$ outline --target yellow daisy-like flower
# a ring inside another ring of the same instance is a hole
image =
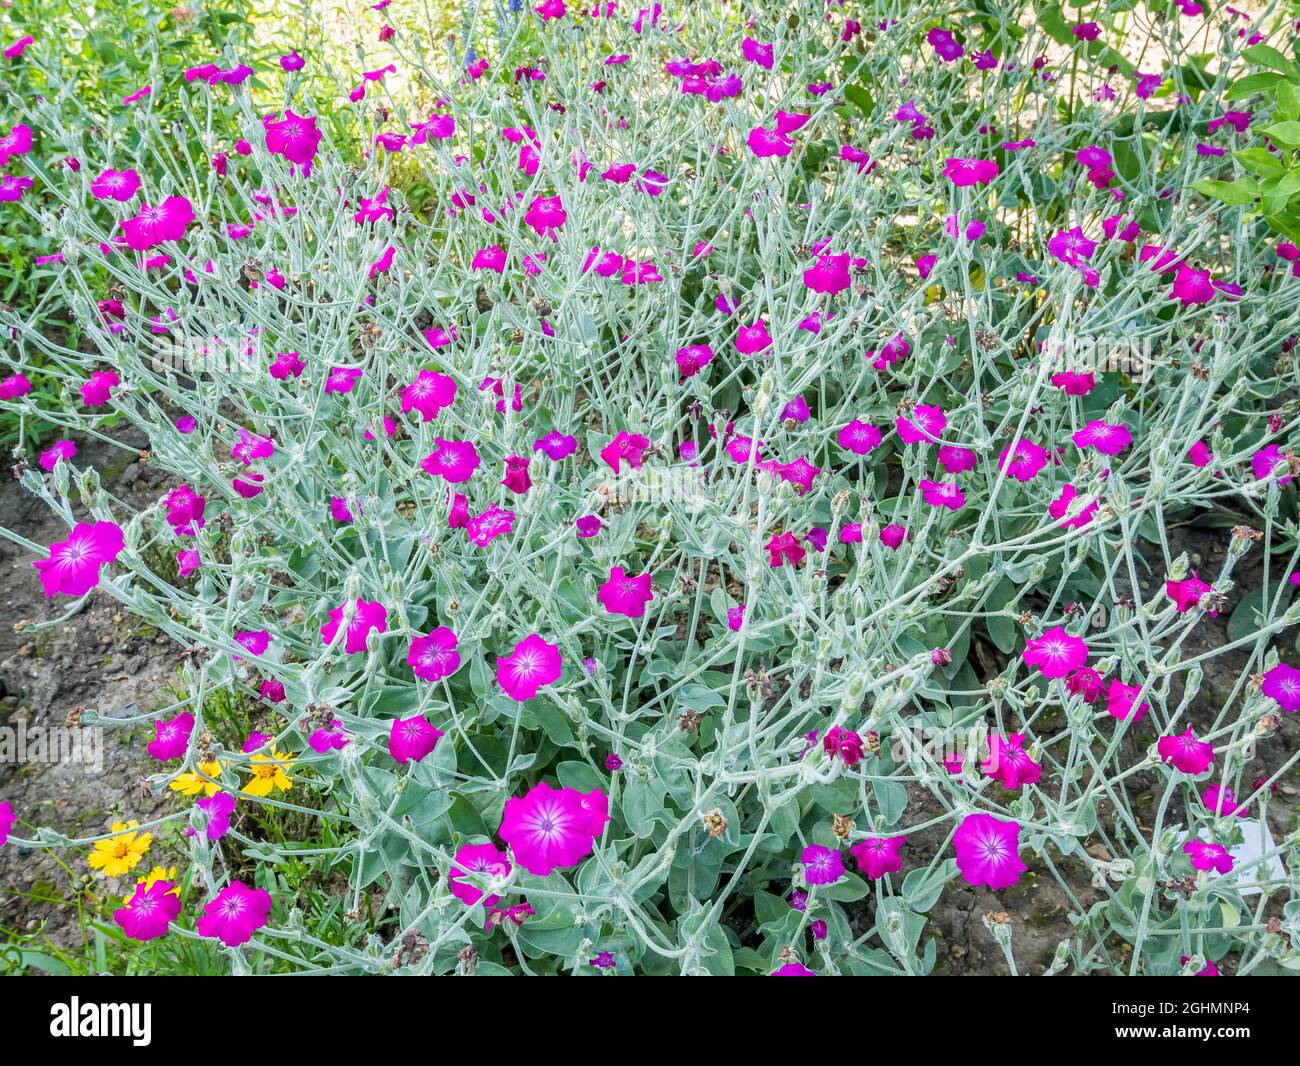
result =
[[[151,848],[152,836],[148,833],[130,832],[141,824],[135,819],[126,824],[114,823],[112,830],[115,835],[110,839],[97,842],[87,859],[89,865],[109,877],[120,876],[138,865],[144,855]]]
[[[209,797],[221,791],[220,787],[205,779],[198,773],[187,773],[179,775],[171,782],[169,788],[184,795],[195,796],[202,794]],[[218,760],[198,764],[200,771],[209,778],[220,779],[223,768]]]
[[[254,755],[250,761],[253,776],[243,789],[246,794],[258,797],[267,797],[274,788],[282,792],[288,792],[292,786],[292,779],[287,771],[294,765],[295,757],[272,748],[271,755]]]
[[[148,875],[137,879],[137,885],[143,885],[146,890],[156,882],[163,881],[172,883],[174,887],[170,890],[172,894],[179,895],[180,888],[176,881],[176,867],[165,869],[160,866],[154,866]],[[133,900],[135,891],[133,888],[132,892],[123,897],[125,903],[129,906]]]

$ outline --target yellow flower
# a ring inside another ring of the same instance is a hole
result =
[[[143,885],[147,891],[155,882],[164,881],[172,883],[171,894],[179,895],[180,888],[176,881],[176,867],[165,869],[159,866],[154,866],[148,875],[137,879],[137,886]],[[134,897],[134,890],[129,894],[123,897],[125,902],[129,907]]]
[[[272,748],[271,755],[254,755],[250,761],[253,776],[244,788],[246,794],[258,797],[267,797],[274,788],[282,792],[288,792],[292,786],[292,778],[287,772],[294,764],[296,758]]]
[[[209,797],[221,791],[220,787],[205,779],[197,773],[186,773],[180,775],[170,783],[170,788],[182,794],[195,796],[201,793]],[[220,761],[215,761],[200,763],[199,768],[203,775],[214,780],[220,780],[223,767]]]
[[[109,877],[120,876],[136,866],[150,848],[152,840],[151,834],[130,832],[140,825],[136,819],[126,824],[114,823],[112,830],[116,835],[107,840],[97,841],[87,860],[90,866]]]

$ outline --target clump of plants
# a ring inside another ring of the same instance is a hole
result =
[[[0,840],[83,852],[121,896],[97,918],[131,964],[181,972],[930,974],[941,964],[930,917],[947,895],[971,885],[1001,902],[986,928],[1012,973],[1266,973],[1300,967],[1296,828],[1273,810],[1297,760],[1285,717],[1300,708],[1294,632],[1297,250],[1273,230],[1290,206],[1213,200],[1227,166],[1294,162],[1273,84],[1232,92],[1291,25],[1273,6],[1253,20],[1194,4],[929,16],[913,5],[576,9],[548,0],[533,9],[472,10],[454,47],[375,26],[402,57],[321,98],[297,75],[311,57],[219,55],[168,84],[184,118],[167,124],[149,107],[106,129],[64,120],[54,98],[12,97],[0,196],[55,236],[61,258],[54,283],[96,351],[75,351],[9,311],[5,407],[59,427],[19,475],[69,526],[65,540],[27,547],[46,596],[108,596],[185,646],[184,693],[157,712],[146,774],[175,804],[161,818],[74,840],[1,807]],[[76,440],[106,436],[109,417],[142,431],[171,488],[142,511],[123,505],[77,459]],[[1070,907],[1053,955],[1018,953],[1016,902],[1051,887]],[[1220,560],[1194,564],[1177,539],[1191,521],[1214,527]],[[245,88],[251,70],[284,89],[269,109]],[[169,863],[142,877],[162,834]],[[1227,639],[1201,639],[1224,616]]]

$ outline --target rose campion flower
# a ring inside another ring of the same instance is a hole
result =
[[[746,142],[753,155],[758,158],[783,157],[790,155],[794,148],[794,142],[785,134],[776,129],[770,130],[763,127],[753,127],[749,133]]]
[[[1274,700],[1281,710],[1289,714],[1300,710],[1300,670],[1284,663],[1279,663],[1264,674],[1261,690],[1264,695]]]
[[[748,355],[760,353],[770,347],[773,342],[766,325],[761,319],[749,326],[742,327],[738,332],[735,344],[737,352]]]
[[[456,382],[448,376],[429,370],[422,370],[412,382],[401,393],[400,403],[403,413],[415,410],[424,422],[432,421],[442,409],[451,405],[455,399],[457,391]]]
[[[512,455],[505,458],[505,475],[501,484],[516,494],[524,494],[532,487],[533,483],[529,475],[529,459],[525,456]]]
[[[208,840],[219,840],[230,830],[230,817],[237,805],[237,800],[235,796],[225,792],[218,791],[209,796],[202,797],[196,800],[195,806],[205,813],[204,833]]]
[[[862,738],[855,732],[838,725],[831,728],[822,740],[822,747],[832,758],[837,755],[841,757],[846,766],[851,767],[856,766],[865,756]]]
[[[313,731],[308,739],[308,743],[312,750],[320,754],[341,750],[351,742],[351,734],[342,728],[342,723],[337,719],[331,719],[329,726],[322,726]]]
[[[436,449],[420,461],[421,468],[430,475],[442,477],[450,484],[459,484],[469,481],[480,464],[481,460],[473,443],[468,441],[453,441],[435,437]]]
[[[1182,734],[1161,736],[1157,743],[1158,752],[1162,761],[1171,765],[1180,772],[1194,776],[1204,773],[1212,767],[1214,754],[1212,745],[1196,739],[1190,726]]]
[[[358,599],[343,604],[329,612],[327,623],[320,627],[321,636],[326,645],[333,644],[346,611],[350,607],[350,619],[347,627],[344,650],[346,654],[355,654],[366,651],[369,633],[373,630],[383,634],[387,629],[387,610],[380,602]]]
[[[331,368],[326,378],[324,390],[326,394],[346,394],[352,392],[357,382],[363,374],[363,369],[356,367],[338,366]]]
[[[137,215],[120,223],[128,247],[134,250],[147,250],[165,242],[180,240],[195,216],[191,202],[183,196],[170,196],[156,206],[142,205]]]
[[[1053,386],[1062,390],[1066,395],[1077,396],[1088,395],[1095,387],[1095,378],[1093,373],[1087,372],[1061,372],[1052,375],[1050,380]]]
[[[879,540],[884,546],[895,551],[902,545],[907,536],[907,532],[904,526],[896,523],[891,523],[880,529]]]
[[[179,917],[181,905],[177,887],[169,880],[145,880],[137,884],[125,907],[115,910],[113,914],[114,920],[128,938],[143,942],[159,938],[166,934],[172,921]]]
[[[560,461],[575,453],[578,445],[577,438],[572,435],[562,434],[555,430],[534,442],[534,453],[542,453],[553,461]]]
[[[814,265],[803,272],[804,285],[812,291],[825,294],[835,294],[849,288],[852,282],[849,270],[849,254],[837,255],[826,254],[818,256]]]
[[[621,430],[608,445],[601,449],[600,456],[615,474],[621,473],[621,462],[626,460],[633,469],[641,469],[643,453],[651,445],[648,438],[639,434],[631,434]]]
[[[106,521],[98,521],[90,524],[77,522],[66,541],[51,543],[49,558],[31,563],[38,570],[45,597],[59,595],[80,596],[86,594],[99,583],[102,567],[115,561],[124,547],[123,531],[117,524]]]
[[[1027,867],[1019,858],[1020,828],[1018,822],[1001,820],[989,814],[972,813],[966,815],[953,836],[957,866],[963,878],[968,884],[998,890],[1017,884]]]
[[[869,453],[881,443],[882,437],[880,430],[856,418],[839,430],[836,440],[840,447],[859,455],[865,455]]]
[[[118,172],[110,169],[105,171],[91,183],[90,188],[93,196],[99,199],[112,199],[119,202],[125,202],[131,199],[140,188],[141,182],[139,174],[133,168]]]
[[[850,851],[864,876],[870,880],[876,880],[888,873],[899,872],[904,864],[900,853],[907,840],[904,836],[885,838],[867,838],[852,847]]]
[[[1094,500],[1087,504],[1074,517],[1069,517],[1069,513],[1077,498],[1077,491],[1072,484],[1066,484],[1057,498],[1048,507],[1049,514],[1058,521],[1058,525],[1064,528],[1083,528],[1091,522],[1100,506],[1100,500]]]
[[[206,906],[197,923],[197,932],[202,937],[217,938],[228,947],[237,947],[249,941],[255,932],[267,924],[272,901],[268,892],[262,888],[251,889],[241,881],[235,880],[222,889]]]
[[[1173,600],[1178,613],[1185,613],[1197,606],[1204,595],[1212,591],[1212,586],[1200,580],[1193,571],[1191,576],[1180,581],[1167,580],[1165,584],[1166,593]],[[1211,616],[1217,616],[1217,612],[1211,611]]]
[[[808,884],[813,885],[833,884],[843,878],[845,872],[839,851],[819,845],[808,845],[801,854],[800,861],[805,866],[805,877]]]
[[[255,434],[246,429],[241,428],[238,433],[238,440],[231,450],[231,456],[247,466],[257,459],[267,458],[274,454],[275,449],[273,441],[269,438]]]
[[[1086,665],[1088,649],[1083,639],[1069,634],[1060,626],[1049,629],[1042,636],[1027,639],[1023,660],[1026,664],[1038,667],[1043,676],[1050,679],[1063,678],[1069,673]]]
[[[912,408],[910,418],[898,416],[895,421],[895,426],[900,438],[904,444],[936,443],[947,426],[946,415],[939,407],[919,404]]]
[[[182,484],[169,492],[162,502],[166,510],[165,516],[175,535],[194,537],[205,524],[204,514],[206,509],[206,500],[192,491],[188,485]]]
[[[115,371],[94,371],[80,389],[83,405],[89,407],[98,407],[107,404],[111,397],[111,390],[120,384],[120,379]]]
[[[487,547],[496,537],[509,533],[512,529],[516,516],[514,511],[491,505],[479,514],[467,518],[464,526],[468,540],[479,547]]]
[[[301,169],[304,176],[310,173],[311,166],[324,133],[317,127],[318,118],[300,116],[286,108],[283,119],[276,120],[271,116],[264,120],[265,140],[267,150]]]
[[[1183,846],[1184,853],[1188,855],[1193,868],[1200,871],[1213,871],[1223,874],[1230,873],[1234,866],[1234,860],[1225,847],[1218,843],[1189,840]]]
[[[500,880],[509,876],[512,866],[506,853],[489,843],[461,845],[454,857],[454,864],[448,872],[447,883],[453,894],[468,907],[481,901],[486,909],[493,907],[502,898],[496,894],[486,896],[471,880],[478,881]]]
[[[939,448],[938,453],[938,460],[948,474],[959,474],[975,468],[978,464],[978,458],[975,452],[969,449],[953,445],[946,445]]]
[[[1012,447],[1003,448],[999,456],[999,468],[1018,481],[1027,482],[1033,479],[1047,463],[1047,451],[1042,447],[1027,440],[1021,439]]]
[[[947,159],[944,166],[944,175],[955,187],[969,187],[977,184],[988,185],[999,173],[999,166],[994,160],[970,159],[952,157]]]
[[[535,876],[548,876],[558,867],[574,866],[593,851],[594,837],[590,830],[591,817],[581,794],[570,788],[555,789],[543,781],[535,785],[522,797],[511,797],[506,802],[498,835],[509,844],[516,862]]]
[[[1082,450],[1091,447],[1105,455],[1117,455],[1131,443],[1131,435],[1128,427],[1121,424],[1109,424],[1103,421],[1095,420],[1090,422],[1082,429],[1074,433],[1071,438],[1078,448]]]
[[[744,623],[745,611],[745,604],[739,604],[729,608],[727,612],[727,622],[729,630],[733,632],[739,632]]]
[[[562,205],[560,195],[550,197],[535,197],[524,217],[524,223],[532,227],[539,236],[554,236],[567,220],[567,214]]]
[[[792,532],[773,533],[764,549],[769,553],[769,562],[771,568],[779,568],[788,562],[792,566],[796,567],[806,557],[806,550],[800,545],[796,536]]]
[[[933,507],[943,507],[954,511],[959,510],[964,506],[966,497],[955,482],[936,482],[926,479],[921,479],[917,484],[926,503]]]
[[[416,714],[408,718],[393,720],[390,727],[388,748],[390,756],[399,764],[418,762],[434,751],[439,740],[444,734],[433,726],[423,715]]]
[[[15,815],[12,806],[7,802],[0,801],[0,846],[6,845],[15,820]]]
[[[1014,791],[1019,790],[1023,785],[1037,783],[1041,775],[1041,766],[1032,760],[1023,749],[1024,734],[1013,733],[1004,738],[994,733],[989,739],[989,758],[981,764],[981,770],[989,777],[1000,782],[1004,788]]]
[[[52,472],[60,461],[73,459],[77,452],[76,444],[69,440],[58,440],[50,448],[42,452],[39,458],[39,465],[48,472]]]
[[[1142,687],[1125,685],[1117,679],[1112,679],[1106,694],[1107,710],[1112,717],[1122,721],[1131,721],[1135,724],[1139,723],[1149,710],[1149,704],[1144,701],[1134,706]]]
[[[407,660],[417,678],[432,682],[451,676],[460,668],[461,662],[456,634],[447,626],[439,626],[427,634],[412,639],[408,653]]]
[[[599,601],[605,608],[608,613],[622,615],[629,618],[644,618],[646,604],[654,600],[651,584],[651,575],[647,573],[634,577],[628,576],[622,567],[612,567],[608,580],[601,585],[598,594]]]
[[[165,761],[183,757],[186,752],[195,721],[193,715],[187,711],[183,711],[169,721],[155,720],[155,739],[147,745],[147,752],[154,760]]]
[[[771,973],[770,976],[817,976],[817,974],[800,963],[792,962],[784,965]]]
[[[1207,809],[1220,816],[1233,816],[1242,817],[1247,813],[1246,808],[1238,804],[1233,790],[1216,783],[1208,785],[1202,795],[1202,800]]]
[[[502,689],[512,698],[521,702],[535,697],[539,689],[558,680],[562,672],[562,661],[557,645],[550,644],[537,634],[531,634],[516,644],[510,656],[497,658],[497,680]]]

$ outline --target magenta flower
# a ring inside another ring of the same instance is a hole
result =
[[[15,815],[11,805],[7,802],[0,801],[0,846],[3,846],[7,842],[15,820]]]
[[[1018,883],[1022,872],[1028,868],[1018,858],[1020,826],[1015,821],[1003,821],[989,814],[973,813],[965,817],[953,836],[958,868],[964,880],[974,886],[984,885],[993,890],[1003,889]]]
[[[48,597],[59,595],[81,596],[87,593],[98,584],[102,567],[115,561],[125,545],[121,528],[113,522],[99,521],[92,524],[76,523],[67,540],[51,544],[49,559],[35,561],[32,565],[38,570],[44,593]]]
[[[881,443],[882,436],[879,429],[867,423],[855,418],[838,432],[836,440],[839,446],[858,455],[866,455]]]
[[[320,754],[341,750],[351,742],[351,734],[342,728],[342,723],[337,719],[332,719],[328,726],[322,726],[313,731],[308,739],[308,743],[312,750]]]
[[[407,661],[416,677],[431,682],[448,677],[455,673],[461,665],[456,634],[447,626],[439,626],[427,634],[413,639],[408,652]]]
[[[599,587],[598,598],[608,613],[622,615],[629,618],[642,618],[645,614],[645,605],[654,599],[651,583],[651,575],[647,573],[634,577],[627,576],[622,567],[612,567],[608,580]]]
[[[264,120],[265,142],[268,151],[283,158],[288,162],[301,168],[304,175],[309,173],[323,134],[317,126],[318,119],[300,116],[286,108],[283,119],[276,121],[271,116]]]
[[[492,908],[502,898],[496,894],[486,896],[469,878],[485,881],[505,879],[513,869],[507,854],[489,843],[461,845],[454,857],[454,864],[448,872],[447,883],[453,894],[468,906],[482,901],[485,908]]]
[[[373,630],[383,634],[387,628],[387,610],[380,602],[358,599],[354,601],[348,601],[329,612],[327,623],[319,629],[325,644],[333,644],[347,608],[351,607],[345,640],[345,653],[354,654],[366,651],[369,633]]]
[[[1282,711],[1289,714],[1300,710],[1300,670],[1284,663],[1279,663],[1264,674],[1261,690],[1264,695],[1274,700]]]
[[[1196,739],[1190,726],[1182,734],[1161,736],[1157,743],[1158,752],[1162,760],[1181,772],[1194,776],[1204,773],[1213,765],[1214,754],[1212,745]]]
[[[175,535],[193,537],[205,524],[204,515],[206,507],[206,500],[192,491],[188,485],[183,484],[170,491],[163,501],[166,512],[166,519],[171,526]]]
[[[677,350],[675,357],[676,362],[683,379],[691,377],[698,373],[713,360],[715,354],[710,346],[706,344],[698,344],[683,347]]]
[[[809,845],[803,850],[800,859],[805,868],[805,875],[808,885],[832,884],[840,880],[845,873],[840,852],[820,845]]]
[[[159,880],[147,884],[143,881],[137,884],[134,892],[126,907],[115,910],[113,917],[128,938],[143,942],[158,938],[166,934],[170,925],[180,914],[181,903],[176,886],[171,881]]]
[[[832,758],[838,754],[847,767],[853,767],[865,757],[862,738],[855,732],[838,725],[831,728],[822,739],[822,747]]]
[[[240,428],[237,442],[231,449],[231,456],[247,466],[257,459],[267,458],[274,454],[274,443],[270,438],[257,435],[246,429]]]
[[[1026,664],[1038,667],[1045,678],[1063,678],[1069,673],[1086,665],[1088,649],[1083,639],[1069,634],[1060,626],[1048,630],[1042,636],[1028,639],[1023,659]]]
[[[633,469],[641,469],[643,452],[651,446],[648,438],[639,434],[631,434],[621,430],[608,445],[601,449],[600,456],[616,475],[621,472],[621,461],[626,460]]]
[[[1072,435],[1072,440],[1081,450],[1091,446],[1104,455],[1117,455],[1132,442],[1129,428],[1121,424],[1109,424],[1103,421],[1094,420]]]
[[[560,461],[576,452],[578,443],[576,437],[572,435],[562,434],[555,430],[534,442],[534,453],[541,452],[554,461]]]
[[[740,328],[735,344],[737,352],[748,355],[762,352],[771,346],[772,339],[768,332],[766,325],[761,319],[749,326]]]
[[[1018,790],[1025,784],[1035,784],[1041,777],[1041,768],[1023,749],[1023,734],[1013,733],[1004,738],[995,734],[990,737],[988,759],[981,764],[981,770],[988,776],[998,781],[1008,790]]]
[[[266,925],[271,907],[271,896],[262,888],[251,889],[241,881],[235,880],[222,889],[218,895],[207,904],[197,924],[199,936],[219,938],[228,947],[235,947],[250,941],[254,932]]]
[[[94,371],[80,389],[83,404],[88,407],[95,407],[102,406],[108,403],[111,397],[111,390],[120,384],[120,379],[116,371]]]
[[[1062,489],[1060,494],[1048,507],[1049,514],[1058,521],[1058,525],[1064,528],[1083,528],[1091,522],[1099,507],[1099,500],[1094,500],[1082,507],[1078,514],[1069,518],[1069,513],[1077,497],[1077,491],[1072,484],[1066,484]]]
[[[792,962],[784,965],[771,973],[770,976],[817,976],[817,974],[800,963]]]
[[[868,838],[853,846],[850,851],[864,876],[871,880],[878,879],[886,874],[901,871],[903,864],[901,851],[906,842],[904,835],[886,838]]]
[[[807,288],[818,293],[835,294],[849,288],[851,284],[851,277],[849,271],[849,254],[836,255],[819,255],[814,265],[803,272],[804,283]]]
[[[1071,372],[1059,372],[1051,376],[1051,382],[1053,386],[1061,389],[1065,394],[1075,396],[1088,395],[1095,387],[1095,378],[1093,373]]]
[[[940,408],[928,405],[917,405],[912,408],[910,419],[899,415],[895,421],[895,426],[901,440],[906,444],[931,443],[937,442],[947,425],[946,416]]]
[[[966,53],[963,47],[956,39],[952,32],[943,28],[935,27],[928,31],[927,40],[938,56],[943,62],[950,63],[959,59]]]
[[[1240,817],[1246,814],[1246,808],[1238,804],[1233,790],[1216,783],[1208,785],[1202,795],[1202,800],[1207,809],[1220,816],[1230,816],[1235,815]]]
[[[879,540],[883,545],[891,550],[897,550],[907,537],[907,532],[904,526],[896,523],[891,523],[880,529]]]
[[[524,217],[524,222],[536,231],[539,236],[555,236],[556,231],[562,227],[567,219],[567,214],[562,205],[560,195],[550,197],[535,197]]]
[[[39,458],[39,465],[48,472],[53,471],[58,462],[65,460],[69,460],[75,456],[77,451],[75,443],[69,440],[58,440],[50,448],[42,452]]]
[[[468,441],[454,441],[435,438],[436,449],[421,460],[421,468],[430,475],[442,477],[450,484],[459,484],[468,481],[477,469],[481,461],[474,444]]]
[[[435,749],[439,740],[444,734],[433,726],[423,715],[418,714],[408,718],[393,720],[390,727],[388,750],[392,758],[400,764],[420,761]]]
[[[793,150],[794,146],[793,141],[786,135],[775,129],[771,130],[761,127],[754,127],[748,135],[746,143],[753,154],[759,158],[788,156]]]
[[[456,397],[457,385],[452,378],[434,371],[422,370],[412,382],[401,393],[401,409],[404,413],[413,410],[417,411],[424,422],[432,421],[442,409],[451,405]]]
[[[791,532],[773,533],[764,549],[769,553],[770,568],[779,568],[788,562],[792,566],[796,567],[806,557],[806,551],[800,544],[795,534]]]
[[[593,850],[594,838],[589,829],[590,817],[579,793],[569,788],[555,789],[545,782],[539,782],[522,797],[511,797],[506,802],[498,835],[510,845],[515,861],[535,876],[549,876],[556,868],[576,865]]]
[[[467,518],[465,522],[466,533],[470,542],[480,547],[485,547],[494,539],[511,531],[516,516],[514,511],[490,504],[484,511],[477,515]]]
[[[300,376],[305,368],[305,363],[298,352],[283,352],[278,354],[270,365],[269,372],[271,377],[277,380],[285,381],[292,377],[296,378]]]
[[[1025,482],[1032,480],[1047,463],[1047,451],[1042,447],[1027,440],[1021,439],[1012,447],[1003,448],[999,456],[999,468],[1018,481]]]
[[[90,188],[93,196],[99,199],[112,199],[122,203],[130,200],[140,188],[141,180],[139,174],[133,169],[118,171],[108,169],[91,183]]]
[[[533,633],[517,643],[510,656],[497,658],[497,680],[502,689],[512,698],[520,702],[536,697],[539,688],[551,684],[560,678],[562,671],[562,661],[557,645],[550,644],[539,635]]]
[[[362,368],[337,366],[330,369],[327,375],[324,390],[325,394],[346,394],[352,391],[363,373]]]
[[[533,483],[529,475],[529,459],[525,456],[510,455],[505,458],[505,472],[501,484],[516,494],[524,494],[532,487]]]
[[[933,507],[943,507],[954,511],[959,510],[965,503],[965,494],[961,491],[956,482],[937,482],[927,479],[920,479],[918,486],[926,503]]]
[[[1234,860],[1225,847],[1221,844],[1189,839],[1183,846],[1184,853],[1188,855],[1193,868],[1202,871],[1215,871],[1221,874],[1230,873],[1234,865]]]
[[[1205,594],[1212,591],[1212,586],[1200,580],[1193,571],[1191,576],[1180,581],[1167,580],[1165,587],[1167,593],[1174,602],[1176,609],[1179,613],[1185,613],[1198,604]],[[1211,612],[1212,616],[1218,612]]]
[[[1135,724],[1139,723],[1149,711],[1149,704],[1144,701],[1134,706],[1142,687],[1125,685],[1117,679],[1112,679],[1106,694],[1107,710],[1112,717],[1122,721],[1131,721]]]
[[[756,64],[771,71],[774,61],[774,46],[770,44],[763,44],[746,35],[742,42],[741,51],[743,59],[747,62]]]
[[[143,205],[136,216],[121,223],[128,247],[134,250],[146,250],[168,241],[181,240],[189,224],[194,218],[193,205],[183,196],[170,196],[157,206]]]
[[[230,830],[230,816],[238,803],[235,796],[223,791],[219,791],[210,796],[197,799],[195,806],[206,813],[205,834],[208,840],[219,840]]]
[[[148,754],[156,760],[165,761],[181,757],[185,754],[194,725],[194,717],[190,712],[184,711],[169,721],[155,720],[155,739],[147,745]]]
[[[987,185],[999,174],[999,166],[994,160],[970,159],[952,157],[945,160],[944,175],[955,187],[968,187],[978,184]]]

